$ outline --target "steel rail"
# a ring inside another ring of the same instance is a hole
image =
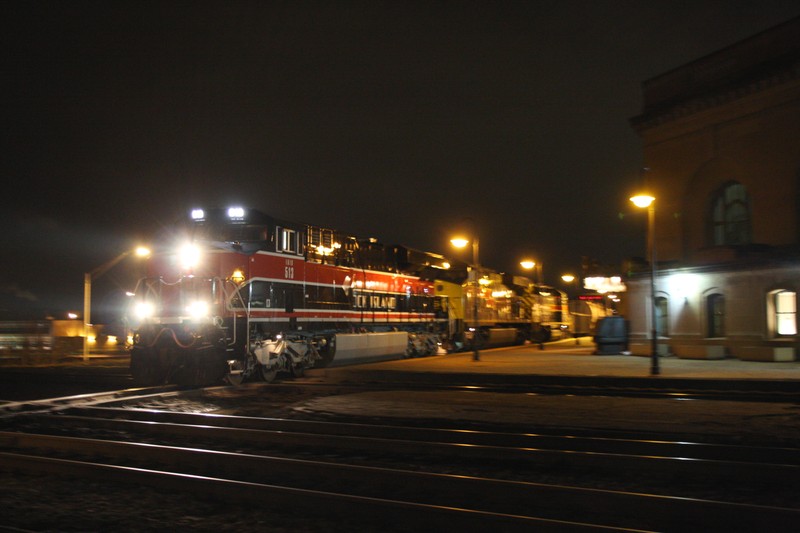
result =
[[[75,405],[94,405],[119,401],[140,401],[156,397],[178,396],[182,392],[175,386],[164,386],[162,387],[140,388],[125,389],[102,392],[98,392],[44,399],[8,402],[0,404],[0,419],[13,417],[22,413],[37,412],[46,412]]]
[[[70,437],[9,433],[0,433],[0,446],[20,453],[45,455],[69,453],[70,457],[117,462],[128,461],[131,468],[165,469],[184,475],[218,477],[223,474],[229,480],[262,484],[277,483],[297,489],[322,491],[327,494],[347,489],[350,495],[390,501],[401,501],[450,508],[461,508],[507,516],[521,516],[520,509],[525,509],[525,517],[560,521],[580,508],[582,520],[619,528],[684,530],[689,529],[763,530],[780,531],[800,518],[799,510],[686,498],[463,476],[306,460],[187,448]],[[10,456],[0,455],[0,468],[15,468]],[[619,509],[636,509],[632,515],[620,513]]]
[[[155,438],[169,439],[182,438],[189,442],[214,441],[231,446],[248,446],[260,449],[268,448],[292,450],[296,449],[377,453],[416,457],[445,457],[451,460],[470,461],[490,461],[496,464],[563,467],[620,472],[625,471],[651,475],[681,476],[687,479],[702,479],[711,476],[722,481],[741,480],[744,476],[751,482],[770,484],[778,483],[786,487],[800,487],[800,466],[792,464],[734,461],[595,451],[582,451],[453,442],[432,442],[397,438],[389,433],[383,437],[221,427],[205,424],[181,424],[148,420],[125,420],[66,415],[51,416],[31,414],[27,417],[42,417],[51,425],[86,427]]]
[[[70,407],[63,414],[80,416],[152,421],[231,428],[384,438],[389,435],[394,439],[478,445],[599,452],[681,458],[721,460],[788,465],[800,465],[800,448],[705,443],[682,440],[667,440],[668,436],[658,438],[628,438],[591,435],[584,431],[582,435],[572,431],[544,433],[532,432],[519,433],[488,431],[338,422],[198,413],[176,412],[151,409],[127,409],[98,406]]]
[[[750,380],[703,379],[670,378],[662,377],[655,381],[649,378],[638,377],[576,376],[537,374],[504,374],[456,372],[441,373],[375,369],[364,367],[351,369],[338,381],[323,383],[304,381],[302,386],[323,388],[329,386],[370,389],[439,390],[458,390],[468,388],[472,391],[507,393],[532,393],[548,395],[608,396],[654,398],[673,398],[773,403],[777,402],[800,403],[800,391],[794,383],[778,379]],[[280,384],[270,384],[277,386],[296,386],[296,384]]]
[[[190,494],[203,498],[240,504],[263,505],[268,501],[270,507],[300,509],[307,513],[324,513],[325,517],[336,516],[352,520],[355,513],[361,521],[376,524],[400,524],[406,527],[442,528],[481,532],[496,528],[510,532],[540,530],[560,532],[615,531],[643,531],[577,522],[489,512],[476,510],[344,494],[181,473],[140,468],[0,452],[0,468],[5,470],[74,476],[108,482],[117,482],[148,486]]]
[[[326,382],[313,381],[313,377],[294,382],[250,383],[245,386],[261,387],[271,391],[302,388],[309,389],[338,389],[356,391],[385,390],[432,390],[482,392],[521,394],[630,397],[637,398],[686,399],[772,403],[800,403],[800,390],[777,380],[766,380],[750,384],[739,382],[728,383],[723,380],[708,380],[700,387],[691,379],[659,379],[658,383],[637,378],[616,378],[585,376],[554,376],[550,375],[518,376],[502,374],[415,373],[405,376],[403,372],[375,370],[356,370],[347,380]],[[363,376],[363,383],[354,381],[355,376]]]

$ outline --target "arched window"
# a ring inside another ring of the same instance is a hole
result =
[[[782,336],[797,335],[796,300],[796,292],[787,290],[780,290],[772,294],[772,307],[774,314],[775,334]]]
[[[711,236],[713,245],[738,245],[749,244],[751,240],[750,231],[750,221],[749,208],[746,190],[743,185],[737,182],[730,182],[721,188],[713,198],[711,206]]]
[[[725,297],[721,294],[712,294],[707,297],[706,303],[707,313],[708,337],[725,337]]]
[[[655,301],[656,325],[656,335],[659,337],[664,337],[668,335],[669,320],[668,309],[668,299],[665,297],[656,297]]]

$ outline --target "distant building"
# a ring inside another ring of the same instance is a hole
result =
[[[800,289],[800,17],[643,83],[643,111],[630,122],[643,141],[644,186],[655,198],[657,286],[653,318],[648,269],[633,273],[628,281],[632,353],[643,355],[650,353],[650,332],[655,319],[660,351],[685,358],[725,358],[773,361],[797,360],[798,344],[797,296]]]

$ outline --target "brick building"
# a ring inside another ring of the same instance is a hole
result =
[[[733,357],[746,360],[795,360],[798,352],[797,295],[800,290],[800,18],[794,19],[643,83],[643,112],[630,122],[643,141],[644,187],[655,199],[655,245],[657,271],[655,305],[650,297],[649,270],[633,273],[628,280],[631,347],[633,354],[648,355],[654,318],[660,352],[687,358],[716,358]]]

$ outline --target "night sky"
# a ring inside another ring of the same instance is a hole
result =
[[[337,228],[355,235],[451,255],[449,236],[467,221],[479,232],[482,264],[513,273],[524,254],[543,262],[545,280],[554,283],[564,271],[578,272],[583,255],[618,268],[626,258],[645,253],[644,214],[630,212],[627,199],[639,180],[642,146],[627,121],[641,110],[641,82],[799,15],[797,1],[597,1],[323,2],[76,2],[9,1],[0,20],[2,47],[2,154],[0,319],[82,309],[83,274],[153,235],[195,206],[224,206],[234,203],[263,210],[279,218]],[[130,286],[131,266],[124,262],[97,281],[94,305],[100,310]]]

